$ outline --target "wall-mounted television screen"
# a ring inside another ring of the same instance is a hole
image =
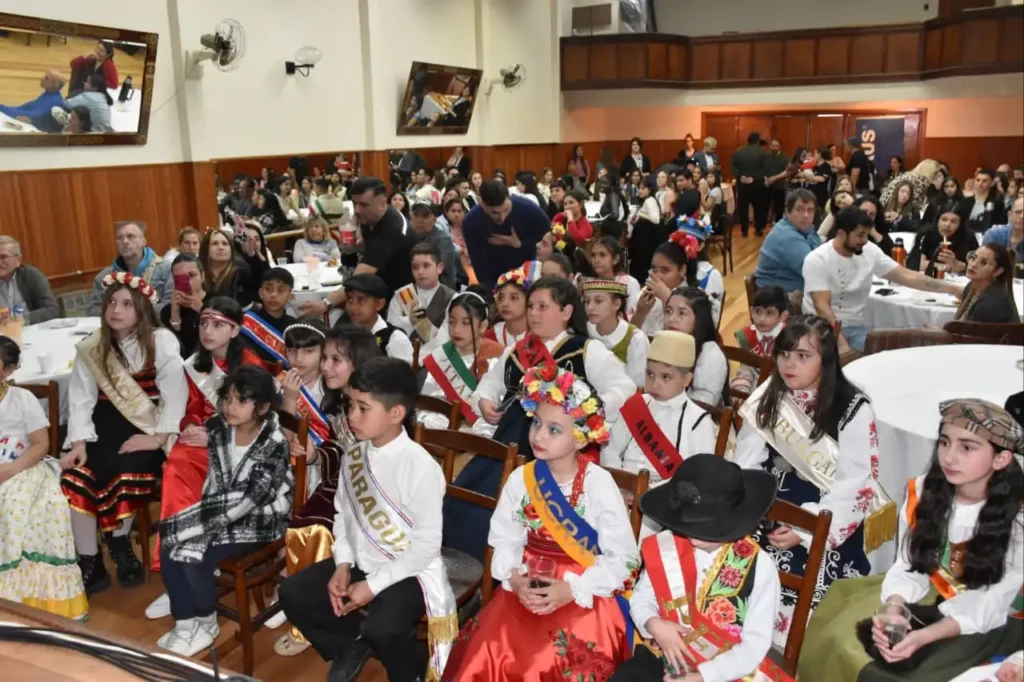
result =
[[[400,109],[397,130],[398,135],[465,134],[468,130],[476,101],[479,95],[482,78],[482,70],[418,62],[413,62]]]

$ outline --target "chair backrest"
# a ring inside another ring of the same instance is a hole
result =
[[[734,409],[730,406],[712,406],[706,403],[699,401],[694,401],[712,417],[718,425],[718,432],[715,447],[715,454],[720,457],[725,455],[730,433],[734,418]]]
[[[649,479],[650,475],[648,469],[643,469],[638,473],[632,473],[618,468],[604,467],[612,476],[619,490],[631,494],[625,501],[629,512],[630,524],[634,533],[634,537],[638,542],[642,523],[642,515],[640,508],[639,501],[647,491],[649,487]]]
[[[780,569],[779,576],[781,584],[797,592],[797,598],[784,652],[785,659],[795,671],[802,645],[827,541],[832,515],[829,510],[821,510],[816,514],[786,501],[776,500],[767,514],[767,518],[790,527],[807,531],[813,535],[802,577]]]
[[[722,345],[722,350],[728,361],[753,367],[758,370],[758,377],[755,386],[759,386],[771,376],[775,365],[773,358],[760,356],[752,352],[739,347]],[[746,392],[731,389],[732,397],[744,400],[750,396]]]
[[[878,329],[869,331],[865,340],[864,355],[868,355],[879,352],[905,348],[952,344],[954,340],[953,335],[944,330],[904,329]]]
[[[943,329],[953,335],[955,343],[981,343],[1009,345],[1024,345],[1024,323],[992,323],[972,322],[960,320],[948,322]]]
[[[721,297],[721,303],[719,309],[719,314],[718,319],[716,323],[716,331],[720,330],[722,319],[724,316],[726,308],[726,304],[728,292],[723,290]],[[721,337],[719,334],[719,340],[721,345]]]
[[[458,454],[467,453],[496,460],[503,465],[497,494],[500,495],[508,477],[517,464],[518,445],[514,444],[509,445],[475,434],[452,430],[427,429],[421,422],[415,426],[414,440],[433,456],[441,459],[446,483],[446,496],[479,506],[492,512],[496,509],[498,498],[489,496],[455,485],[455,459]],[[488,603],[493,592],[493,581],[491,577],[491,567],[492,548],[488,545],[485,550],[481,588],[481,596],[483,604]]]
[[[51,381],[44,385],[27,384],[18,386],[30,392],[35,397],[41,400],[47,400],[49,425],[48,432],[49,441],[48,454],[56,458],[60,458],[60,442],[59,438],[60,420],[60,407],[59,386],[56,381]]]
[[[420,361],[421,342],[419,336],[414,334],[412,340],[413,353],[411,367],[414,373],[418,373],[420,366]]]
[[[453,403],[441,398],[419,395],[416,400],[416,409],[418,413],[422,411],[442,414],[448,418],[448,423],[447,428],[451,430],[458,430],[461,424],[462,412],[461,413],[462,402],[457,400]]]
[[[753,302],[757,291],[757,286],[755,277],[753,273],[744,276],[744,282],[746,293],[748,307],[753,306]]]
[[[305,457],[297,457],[292,462],[295,479],[295,484],[293,500],[293,516],[299,515],[303,507],[307,496],[307,463]],[[309,442],[308,434],[309,430],[308,420],[282,410],[277,410],[280,428],[295,434],[300,445],[306,447]]]

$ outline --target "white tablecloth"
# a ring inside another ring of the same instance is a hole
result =
[[[72,318],[53,320],[24,328],[22,335],[22,350],[20,367],[13,375],[14,381],[19,384],[45,384],[55,379],[59,384],[61,400],[61,421],[65,423],[68,412],[68,402],[67,391],[72,365],[75,355],[75,344],[100,327],[100,320],[97,316],[87,318]],[[54,368],[48,373],[42,373],[38,358],[44,353],[52,354]]]
[[[890,329],[919,328],[926,324],[930,324],[941,327],[953,319],[958,305],[956,298],[947,294],[920,291],[899,286],[876,279],[872,284],[871,294],[864,310],[864,321],[867,328]],[[1014,296],[1019,312],[1024,320],[1024,280],[1014,280]],[[892,289],[897,293],[882,297],[877,292],[884,289]],[[965,285],[968,280],[964,277],[950,276],[951,280]]]
[[[924,474],[931,460],[939,426],[938,406],[941,401],[954,398],[980,398],[1002,406],[1008,397],[1024,388],[1024,371],[1017,366],[1018,361],[1024,360],[1024,347],[966,344],[911,348],[876,353],[854,361],[844,368],[847,378],[862,389],[872,401],[879,440],[879,480],[889,494],[899,505],[903,502],[906,480]],[[874,573],[888,568],[894,557],[894,543],[889,544],[872,557]]]
[[[307,301],[319,301],[341,287],[342,278],[337,272],[337,268],[322,264],[317,272],[315,277],[311,279],[304,263],[289,263],[278,266],[288,270],[295,277],[295,284],[292,301],[288,307],[288,313],[294,316],[299,316],[298,304]],[[332,324],[339,315],[340,311],[334,310],[332,314]]]
[[[39,133],[38,129],[29,123],[25,123],[9,116],[6,113],[0,112],[0,134],[31,133]]]
[[[138,89],[133,89],[131,98],[123,103],[119,102],[120,87],[115,88],[108,88],[108,92],[115,103],[111,106],[111,126],[114,132],[127,133],[138,133],[141,111],[142,94]]]

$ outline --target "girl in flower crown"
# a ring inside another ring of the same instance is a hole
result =
[[[526,291],[530,283],[529,275],[534,269],[521,267],[508,271],[499,277],[494,289],[496,305],[499,321],[485,332],[485,338],[496,341],[504,347],[512,347],[525,336],[527,329],[527,320]]]
[[[67,503],[61,491],[55,460],[47,458],[49,422],[38,401],[30,392],[12,385],[9,378],[19,366],[20,350],[17,344],[7,336],[0,336],[0,530],[0,598],[23,603],[72,619],[84,620],[89,610],[80,571],[75,564],[76,555]]]
[[[493,549],[492,576],[503,584],[482,612],[464,627],[448,660],[443,679],[480,681],[562,679],[604,681],[628,655],[631,643],[619,595],[631,588],[639,567],[639,553],[618,488],[609,473],[578,454],[588,444],[601,444],[609,438],[602,399],[586,381],[551,363],[526,371],[517,398],[530,419],[529,438],[536,460],[512,472],[504,486],[490,526],[488,542]]]
[[[128,535],[135,510],[154,495],[170,437],[178,432],[189,395],[178,341],[171,331],[159,327],[153,307],[159,300],[157,292],[144,280],[124,271],[108,274],[103,281],[101,328],[78,343],[69,388],[69,409],[67,445],[71,449],[60,459],[63,468],[62,487],[72,509],[72,527],[87,594],[104,590],[111,584],[96,542],[98,527],[117,567],[118,582],[123,586],[139,586],[143,579],[141,566],[131,547]]]

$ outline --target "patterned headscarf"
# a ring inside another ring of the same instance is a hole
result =
[[[999,447],[1010,451],[1018,455],[1024,455],[1024,430],[1008,411],[997,405],[984,400],[973,398],[963,398],[940,402],[939,406],[942,422],[967,430]]]

